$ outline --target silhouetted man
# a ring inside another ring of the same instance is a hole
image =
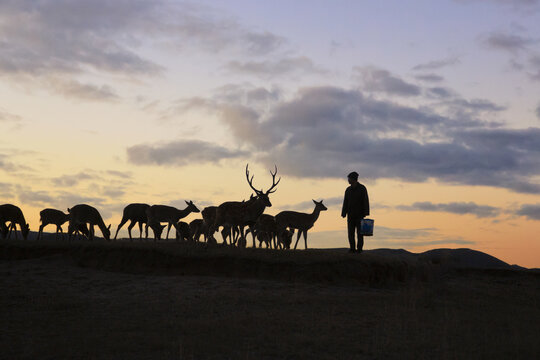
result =
[[[370,213],[369,206],[369,200],[366,187],[358,182],[358,172],[351,172],[348,176],[348,181],[350,185],[346,190],[345,193],[341,216],[343,217],[347,216],[348,237],[350,246],[349,252],[355,252],[355,248],[357,252],[362,252],[364,241],[361,232],[361,220]],[[357,247],[355,247],[355,230],[357,233],[358,240]]]

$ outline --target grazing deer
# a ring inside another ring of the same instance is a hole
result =
[[[176,229],[177,236],[177,240],[179,239],[183,241],[192,241],[193,239],[189,224],[183,221],[179,221],[175,227]]]
[[[47,225],[52,224],[56,225],[55,241],[57,238],[59,232],[63,234],[62,226],[65,222],[69,221],[70,215],[69,213],[67,214],[59,210],[50,208],[46,208],[40,212],[40,218],[41,224],[39,228],[37,240],[39,240],[42,236],[43,230]],[[89,234],[86,224],[81,224],[77,230],[77,232],[84,234],[87,238]]]
[[[278,239],[277,247],[281,249],[281,248],[286,249],[290,249],[291,241],[292,243],[292,238],[294,234],[294,230],[292,230],[285,228],[278,232],[277,233],[277,241]]]
[[[276,228],[276,224],[274,216],[267,214],[261,214],[255,223],[253,227],[255,237],[259,240],[259,247],[262,247],[262,243],[264,242],[267,248],[272,247],[272,241],[275,249],[276,247],[277,249],[276,238],[277,233]],[[246,233],[250,231],[252,230],[250,228]]]
[[[162,222],[168,222],[167,240],[169,234],[170,228],[174,225],[177,230],[178,230],[177,224],[179,220],[187,216],[192,212],[197,213],[201,211],[194,205],[192,201],[185,201],[188,206],[184,209],[180,210],[174,207],[163,205],[155,205],[151,206],[146,210],[148,225],[154,230],[155,240],[159,240],[161,237],[161,232],[158,225]]]
[[[7,226],[6,225],[3,221],[0,221],[0,238],[3,239],[6,237],[9,231]]]
[[[215,210],[218,208],[214,206],[210,206],[202,210],[201,212],[204,218],[202,219],[195,219],[189,224],[192,240],[196,241],[200,241],[200,236],[203,235],[204,241],[207,242],[215,243],[215,239],[212,234],[209,236],[207,223],[213,224],[215,217]],[[239,231],[236,228],[231,230],[229,226],[225,226],[221,232],[224,242],[226,242],[227,237],[231,237],[231,232],[232,230],[232,237],[235,239]]]
[[[0,231],[5,239],[6,235],[8,240],[13,232],[15,232],[15,239],[17,239],[17,235],[16,224],[18,224],[22,235],[24,240],[26,240],[29,232],[29,225],[26,221],[22,212],[20,208],[14,205],[10,204],[4,204],[0,206],[0,226],[1,227]],[[9,226],[5,226],[6,222],[10,222]]]
[[[263,213],[265,208],[272,206],[268,195],[275,192],[275,187],[280,183],[281,177],[276,183],[275,179],[277,172],[277,166],[274,172],[270,171],[272,178],[272,185],[266,192],[262,190],[257,190],[253,185],[253,176],[249,176],[248,163],[246,166],[246,178],[249,185],[253,191],[255,191],[256,196],[245,202],[226,202],[218,206],[214,223],[209,230],[209,234],[213,234],[219,226],[225,226],[238,227],[240,230],[240,236],[243,242],[245,242],[244,226],[249,226],[251,230],[253,238],[253,247],[256,247],[255,238],[253,234],[253,227],[259,216]]]
[[[89,240],[94,240],[95,231],[94,226],[97,225],[100,229],[105,239],[110,240],[110,230],[111,224],[107,227],[97,209],[91,206],[84,204],[79,204],[67,209],[70,216],[68,228],[68,235],[70,240],[71,238],[72,234],[80,229],[82,225],[86,226],[87,223],[89,226],[88,236]]]
[[[142,227],[145,223],[145,239],[149,238],[148,237],[148,226],[146,210],[150,207],[150,205],[141,203],[133,203],[126,206],[123,211],[123,216],[121,221],[118,227],[113,240],[116,240],[119,231],[124,224],[129,220],[128,232],[130,240],[133,241],[131,231],[137,222],[140,230],[140,238],[142,241]]]
[[[322,203],[322,199],[320,202],[313,200],[315,207],[311,214],[303,213],[292,211],[283,211],[276,215],[276,223],[278,231],[282,232],[281,231],[288,227],[294,229],[298,230],[296,243],[295,244],[294,249],[296,249],[300,236],[302,233],[305,241],[305,249],[307,249],[307,231],[312,228],[314,224],[318,218],[321,211],[327,210],[326,206]]]
[[[203,219],[197,219],[193,220],[189,223],[190,233],[192,235],[192,239],[195,241],[199,242],[200,240],[200,236],[202,235],[204,236],[204,240],[206,243],[206,236],[207,232],[205,224]],[[201,212],[204,212],[204,208],[203,211]]]

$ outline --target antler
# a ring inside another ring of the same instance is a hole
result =
[[[268,194],[275,192],[277,190],[273,190],[279,183],[281,179],[281,177],[279,178],[277,182],[275,182],[275,177],[277,173],[277,167],[275,164],[275,172],[274,170],[273,174],[271,170],[270,173],[272,176],[272,185],[268,191],[265,193]]]
[[[279,183],[281,179],[281,176],[276,183],[275,178],[277,174],[277,167],[275,164],[275,170],[274,172],[270,171],[270,173],[272,176],[272,185],[266,192],[267,195],[276,191],[275,188]],[[246,166],[246,178],[250,186],[257,194],[261,194],[265,192],[264,191],[255,189],[255,188],[252,183],[254,176],[253,174],[250,179],[249,175],[248,164]]]
[[[256,194],[260,194],[262,192],[256,189],[255,189],[252,183],[254,176],[253,174],[250,179],[249,174],[248,165],[250,164],[246,164],[246,178],[250,187],[254,190]]]

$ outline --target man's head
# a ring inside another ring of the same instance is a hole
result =
[[[347,177],[348,177],[348,183],[352,185],[357,183],[358,181],[358,176],[359,176],[357,172],[353,171],[354,172],[349,173]]]

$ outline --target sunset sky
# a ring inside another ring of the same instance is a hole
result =
[[[269,172],[276,165],[282,179],[266,212],[273,215],[282,210],[312,211],[314,200],[322,199],[328,207],[308,235],[310,247],[348,247],[344,221],[339,215],[348,172],[356,170],[369,193],[376,236],[366,239],[366,248],[403,248],[416,253],[434,248],[471,248],[489,253],[508,263],[540,268],[540,0],[370,1],[283,1],[213,0],[192,2],[149,0],[0,0],[0,203],[12,203],[21,207],[33,231],[39,227],[39,211],[47,206],[63,210],[81,202],[95,206],[115,232],[125,205],[136,201],[185,207],[184,200],[193,200],[200,209],[226,201],[248,199],[251,191],[245,179],[245,165],[249,163],[255,186],[266,189],[272,184]]]

